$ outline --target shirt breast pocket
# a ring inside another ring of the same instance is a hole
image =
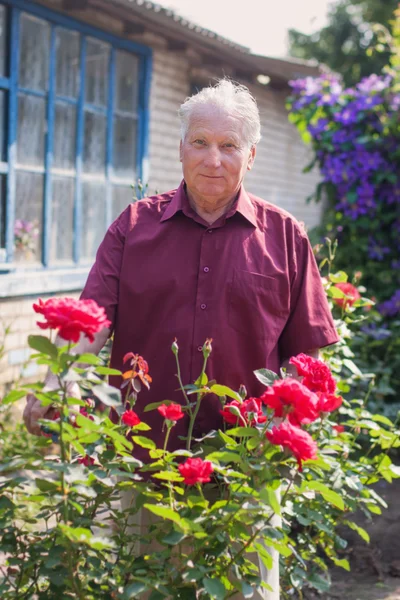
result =
[[[229,292],[228,324],[237,331],[255,339],[272,339],[277,342],[289,316],[289,299],[288,294],[284,289],[283,283],[274,277],[237,269],[234,273]]]

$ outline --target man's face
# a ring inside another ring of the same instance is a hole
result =
[[[183,173],[188,192],[194,198],[215,202],[232,199],[237,193],[247,170],[251,169],[255,155],[255,147],[250,149],[243,135],[242,123],[238,118],[230,115],[223,111],[211,106],[205,106],[200,108],[192,115],[188,131],[184,141],[180,144],[180,159],[182,163]]]

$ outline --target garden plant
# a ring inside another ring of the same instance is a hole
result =
[[[204,366],[195,383],[180,380],[179,355],[186,350],[171,340],[176,362],[177,385],[182,389],[181,405],[162,398],[138,416],[134,403],[151,383],[151,366],[133,350],[124,357],[122,393],[105,382],[106,375],[118,373],[92,354],[76,355],[73,349],[81,334],[89,338],[108,323],[104,311],[92,301],[53,298],[33,306],[42,317],[38,326],[50,330],[50,337],[35,335],[29,337],[33,360],[48,366],[58,379],[58,390],[47,391],[41,383],[12,390],[2,401],[3,411],[32,389],[43,404],[55,406],[50,418],[42,422],[44,435],[36,439],[23,433],[20,426],[2,432],[0,473],[0,598],[5,599],[50,599],[59,598],[127,600],[131,598],[227,599],[239,591],[248,599],[261,584],[252,556],[256,551],[268,570],[272,565],[271,551],[279,551],[281,563],[281,598],[288,598],[310,586],[324,593],[330,586],[328,567],[333,564],[350,569],[342,551],[347,542],[337,534],[337,524],[347,524],[367,540],[369,534],[350,519],[358,507],[366,514],[379,514],[385,504],[372,485],[383,478],[390,482],[400,471],[391,461],[391,451],[400,445],[397,425],[385,416],[368,412],[367,397],[345,399],[353,381],[361,377],[346,343],[369,302],[355,289],[342,288],[348,282],[345,272],[331,273],[331,259],[326,262],[325,286],[342,342],[324,352],[325,363],[302,354],[292,358],[300,379],[262,369],[254,373],[266,386],[261,398],[248,398],[244,389],[234,390],[207,378],[207,363],[212,352],[212,340],[206,340],[203,347]],[[193,440],[193,424],[203,396],[211,392],[220,397],[224,428]],[[149,436],[146,411],[158,410],[164,418],[164,445],[159,449]],[[168,451],[169,432],[185,414],[189,416],[188,434],[179,451]],[[132,525],[140,510],[151,523],[144,532]],[[150,458],[144,465],[134,457],[136,446],[148,449]],[[68,395],[71,385],[81,386],[84,401]],[[122,494],[130,494],[131,502],[122,510],[119,500]],[[273,526],[274,514],[282,518],[282,527]],[[61,346],[52,341],[56,331],[64,341]],[[95,410],[95,399],[107,409]]]
[[[338,77],[332,74],[292,81],[292,94],[288,100],[291,121],[296,124],[306,143],[311,144],[313,159],[308,168],[319,167],[322,178],[313,197],[318,201],[324,198],[327,204],[322,226],[310,234],[316,243],[322,235],[339,242],[335,264],[349,273],[353,284],[365,286],[377,303],[368,316],[368,322],[358,329],[351,343],[351,349],[357,358],[357,363],[362,372],[374,374],[376,382],[370,401],[370,407],[394,418],[399,409],[400,373],[400,125],[399,117],[400,98],[400,8],[392,23],[392,35],[380,25],[375,31],[378,37],[377,51],[390,51],[390,62],[379,75],[372,75],[350,88],[346,88]],[[367,387],[363,382],[355,394],[366,393]]]

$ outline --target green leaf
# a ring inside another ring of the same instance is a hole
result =
[[[137,595],[147,590],[148,589],[146,583],[142,582],[135,582],[133,583],[128,585],[124,590],[123,595],[123,599],[126,600],[130,600],[138,597]]]
[[[173,401],[169,400],[163,400],[165,401],[154,402],[147,405],[145,407],[143,411],[144,412],[148,412],[158,408],[159,406],[164,405],[169,405],[173,403]]]
[[[100,366],[95,369],[96,373],[100,374],[101,375],[114,375],[119,376],[121,375],[121,371],[120,370],[107,367],[103,366]]]
[[[318,481],[308,481],[303,483],[301,487],[301,492],[308,490],[314,490],[320,493],[326,501],[330,503],[335,506],[341,510],[344,510],[344,502],[342,497],[338,493],[333,491],[325,485]]]
[[[353,530],[357,532],[362,539],[368,543],[370,542],[370,537],[367,531],[355,523],[351,521],[345,520],[343,523]]]
[[[256,428],[246,427],[237,427],[229,430],[228,431],[229,436],[240,437],[257,437],[259,436],[259,432]]]
[[[196,379],[195,384],[196,386],[201,387],[207,385],[208,381],[208,376],[205,374],[207,373],[204,373]]]
[[[360,376],[362,376],[362,373],[355,363],[349,359],[343,359],[342,363],[355,375]]]
[[[187,525],[179,515],[177,512],[170,508],[163,506],[152,504],[145,504],[142,506],[154,514],[165,519],[171,520],[175,523],[185,531],[189,529]]]
[[[13,403],[26,396],[28,392],[23,390],[11,390],[1,401],[1,405],[5,405]]]
[[[262,544],[258,542],[254,542],[254,548],[256,549],[258,554],[261,559],[267,570],[271,570],[273,566],[273,560],[271,555],[270,554]]]
[[[347,282],[348,278],[348,275],[343,271],[339,271],[339,272],[332,274],[329,275],[329,279],[332,283],[336,284],[337,283]]]
[[[228,387],[223,385],[215,384],[211,386],[210,391],[220,397],[226,396],[236,400],[242,404],[242,400],[239,394]]]
[[[57,348],[47,337],[43,336],[33,335],[28,335],[28,344],[31,348],[49,356],[55,360],[58,358],[58,352]]]
[[[53,492],[60,488],[60,484],[61,483],[50,480],[38,478],[36,478],[35,481],[36,485],[40,491],[51,491]]]
[[[307,580],[309,584],[316,589],[321,592],[327,592],[330,588],[331,584],[330,580],[324,577],[317,573],[313,573],[308,576]]]
[[[153,478],[159,479],[167,481],[183,481],[183,477],[177,473],[172,471],[161,471],[152,475]]]
[[[262,368],[264,369],[259,369],[255,371],[254,372],[254,373],[256,377],[262,384],[266,386],[270,386],[273,385],[273,382],[281,378],[274,372],[268,369]]]
[[[273,509],[274,513],[280,516],[281,514],[281,507],[277,495],[276,490],[273,489],[267,486],[260,492],[260,498]]]
[[[350,565],[347,559],[338,559],[332,556],[331,559],[334,563],[335,565],[344,569],[347,571],[350,571]]]
[[[208,455],[207,456],[207,460],[220,462],[225,463],[233,462],[236,463],[241,463],[242,461],[240,455],[234,452],[224,451],[215,451]]]
[[[79,363],[83,363],[86,365],[98,365],[101,363],[101,359],[98,356],[91,353],[85,353],[81,354],[77,354],[76,357],[76,362]]]
[[[153,450],[156,449],[156,445],[154,441],[150,439],[143,436],[132,436],[132,441],[138,445],[144,448],[151,449]]]
[[[211,578],[203,578],[203,584],[207,592],[211,597],[217,600],[224,600],[226,592],[227,591],[220,579],[215,578],[209,579]]]
[[[121,398],[121,394],[120,390],[112,386],[106,384],[94,386],[92,390],[94,395],[104,404],[108,406],[113,407],[118,406],[122,404]]]

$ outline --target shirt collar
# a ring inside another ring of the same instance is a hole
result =
[[[182,211],[187,214],[192,211],[186,193],[184,179],[177,189],[171,201],[165,210],[159,222],[163,222],[173,217],[178,211]],[[255,227],[257,227],[257,221],[254,207],[247,193],[242,185],[237,199],[226,215],[227,219],[232,216],[237,212],[238,212]]]

